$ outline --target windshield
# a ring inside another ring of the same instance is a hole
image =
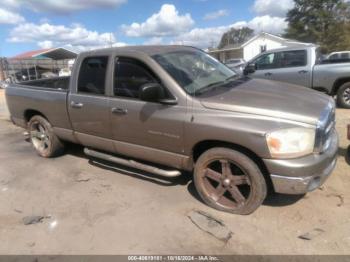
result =
[[[153,57],[174,79],[186,92],[192,95],[198,94],[210,89],[221,84],[225,84],[239,75],[206,53],[198,50],[194,50],[192,51],[178,51],[169,53],[153,55]]]

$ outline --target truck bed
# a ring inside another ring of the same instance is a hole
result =
[[[38,113],[48,118],[53,126],[54,127],[66,129],[71,129],[71,125],[69,119],[67,109],[67,99],[69,84],[69,77],[45,79],[23,82],[15,84],[10,84],[5,90],[8,106],[11,113],[12,121],[19,126],[26,127],[26,124],[34,113]]]
[[[321,87],[322,88],[328,93],[332,93],[333,88],[338,79],[348,79],[350,76],[350,62],[343,62],[341,63],[334,63],[316,64],[313,69],[313,88],[317,89]]]
[[[18,84],[30,87],[38,87],[52,89],[64,90],[68,90],[69,89],[69,85],[70,77],[58,77],[56,78],[51,78],[36,80],[21,82]]]

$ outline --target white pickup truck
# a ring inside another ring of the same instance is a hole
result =
[[[307,87],[324,92],[332,96],[337,96],[338,106],[346,108],[350,108],[350,60],[342,60],[336,61],[322,60],[319,49],[315,46],[306,47],[284,48],[267,51],[257,56],[247,63],[244,74],[254,78],[261,78],[278,81],[290,83]]]

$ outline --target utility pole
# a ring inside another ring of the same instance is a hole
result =
[[[4,81],[5,80],[4,67],[4,59],[0,57],[0,81]]]
[[[112,38],[112,33],[110,33],[109,36],[109,41],[110,47],[113,47],[114,41],[112,40],[113,36]]]

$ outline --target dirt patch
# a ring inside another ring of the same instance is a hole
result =
[[[226,242],[231,238],[233,233],[229,230],[229,228],[225,225],[223,221],[210,215],[210,214],[203,211],[196,210],[192,210],[188,215],[189,218],[192,222],[194,224],[200,229],[211,235],[221,241]]]

